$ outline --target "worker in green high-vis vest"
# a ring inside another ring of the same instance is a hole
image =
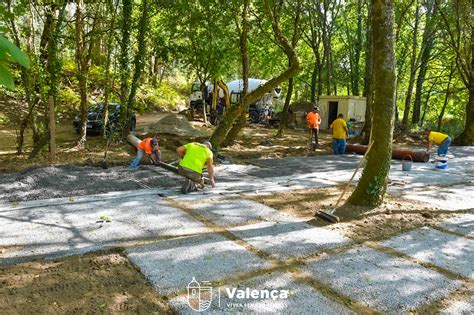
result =
[[[178,168],[179,174],[187,178],[186,179],[181,188],[181,192],[185,194],[194,191],[198,190],[198,188],[203,186],[202,170],[206,166],[212,187],[215,187],[213,159],[212,146],[210,142],[206,141],[202,143],[189,143],[183,146],[178,147],[176,150],[178,154],[182,159],[179,163]]]

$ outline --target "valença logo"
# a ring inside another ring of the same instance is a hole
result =
[[[244,288],[226,287],[224,291],[225,293],[222,298],[226,300],[226,308],[239,307],[248,307],[253,301],[271,299],[271,300],[286,299],[290,296],[290,291],[286,289],[262,289],[260,290],[248,288]],[[203,281],[199,282],[193,277],[187,288],[188,293],[187,300],[189,307],[196,311],[200,312],[208,310],[213,304],[217,309],[221,309],[221,291],[219,287],[215,291],[209,281]]]

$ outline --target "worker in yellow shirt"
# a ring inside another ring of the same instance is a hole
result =
[[[438,145],[438,152],[437,150],[438,155],[446,155],[448,151],[449,146],[451,143],[451,138],[446,134],[444,134],[440,132],[431,131],[431,129],[430,128],[426,128],[424,132],[428,139],[427,152],[431,149],[433,142]]]
[[[339,154],[343,154],[345,153],[346,143],[346,138],[348,134],[348,129],[342,113],[340,113],[337,119],[333,121],[333,123],[329,126],[332,130],[333,142],[333,151],[335,155]]]
[[[181,192],[185,194],[197,190],[199,186],[203,186],[202,170],[206,165],[212,187],[216,186],[215,185],[213,159],[212,146],[210,142],[206,141],[202,143],[191,143],[178,147],[176,150],[178,154],[182,159],[179,163],[178,168],[179,174],[187,178],[186,179],[181,188]]]

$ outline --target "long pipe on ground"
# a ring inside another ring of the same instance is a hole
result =
[[[414,162],[428,162],[430,158],[430,154],[423,150],[398,149],[392,149],[392,159],[402,160],[411,158]],[[367,150],[369,146],[358,144],[346,144],[346,152],[351,152],[359,154],[364,154]]]
[[[155,165],[159,166],[163,168],[179,175],[178,167],[173,166],[169,164],[159,161],[153,161]],[[138,145],[141,141],[139,138],[132,134],[129,134],[127,137],[128,142],[136,148],[138,147]],[[203,176],[204,182],[204,183],[209,184],[211,183],[209,178]]]

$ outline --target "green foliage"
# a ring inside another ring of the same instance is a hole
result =
[[[10,67],[11,62],[15,62],[26,68],[30,68],[30,61],[27,55],[23,52],[6,38],[0,35],[0,85],[3,85],[9,89],[13,90],[15,87],[13,76]]]
[[[147,86],[139,91],[138,99],[142,102],[137,102],[137,110],[141,112],[149,110],[153,110],[167,108],[175,108],[180,105],[186,102],[186,100],[175,88],[170,85],[166,83],[163,83],[156,88],[152,88],[151,86]]]
[[[61,115],[67,114],[70,116],[74,116],[79,110],[80,99],[78,93],[70,87],[66,87],[59,89],[57,97],[57,107],[56,109],[58,114]]]

